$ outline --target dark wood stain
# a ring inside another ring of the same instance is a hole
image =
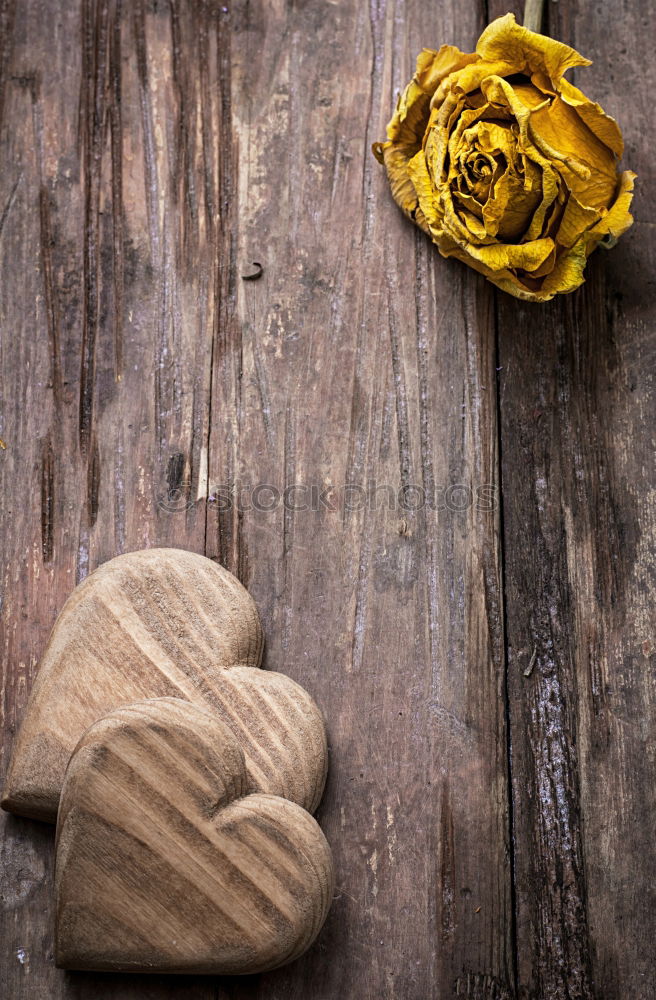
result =
[[[125,224],[123,198],[123,145],[121,59],[121,28],[122,0],[115,0],[111,13],[111,33],[109,43],[109,70],[111,93],[109,115],[111,138],[111,186],[112,208],[111,214],[112,228],[113,259],[112,263],[113,295],[114,372],[117,382],[123,378],[124,353],[123,338],[124,316],[124,293],[125,271],[124,256]]]
[[[88,465],[87,490],[87,505],[88,525],[91,529],[95,524],[97,519],[99,507],[100,469],[100,459],[98,442],[95,435],[92,442],[90,458]]]
[[[44,564],[52,561],[54,552],[55,489],[55,463],[52,442],[49,435],[42,446],[41,471],[41,550]]]
[[[7,527],[1,540],[4,766],[56,614],[77,580],[117,553],[162,543],[205,553],[237,574],[259,604],[267,640],[266,665],[301,681],[325,710],[332,766],[319,818],[335,852],[338,890],[326,926],[309,954],[287,969],[244,980],[64,974],[52,960],[52,836],[37,824],[4,817],[1,994],[12,998],[243,1000],[422,1000],[463,996],[475,1000],[652,1000],[655,966],[654,620],[656,511],[651,433],[656,415],[654,311],[654,161],[645,127],[656,87],[652,11],[645,0],[613,13],[563,0],[546,6],[550,32],[595,60],[575,81],[621,121],[628,165],[637,171],[636,224],[614,251],[591,259],[586,286],[569,297],[536,308],[506,298],[457,263],[444,261],[396,209],[368,146],[383,136],[390,110],[422,46],[473,46],[485,22],[509,9],[498,0],[463,4],[234,0],[0,2],[0,287],[2,334],[0,489]],[[285,486],[307,486],[306,509],[283,504]],[[259,483],[281,498],[267,511],[252,503]],[[241,281],[255,260],[263,266],[259,281]],[[469,488],[473,503],[460,510],[454,501]],[[407,503],[422,489],[426,504]]]

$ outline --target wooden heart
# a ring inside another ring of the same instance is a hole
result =
[[[311,814],[289,800],[265,794],[248,794],[249,780],[241,747],[231,731],[213,714],[180,699],[166,697],[116,709],[87,730],[74,751],[64,780],[57,826],[56,893],[56,965],[69,969],[229,974],[258,972],[274,968],[299,956],[315,939],[327,915],[333,892],[332,852]]]
[[[259,670],[263,642],[257,611],[245,588],[225,569],[203,556],[177,549],[151,549],[120,556],[102,565],[76,588],[59,615],[43,658],[16,744],[4,789],[2,807],[10,811],[54,823],[64,774],[72,750],[86,728],[115,707],[141,699],[172,695],[215,710],[233,729],[244,746],[252,789],[286,796],[313,811],[323,791],[327,759],[325,729],[319,709],[308,694],[287,677]]]

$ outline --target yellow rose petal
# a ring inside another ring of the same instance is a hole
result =
[[[608,249],[615,245],[620,236],[633,224],[633,218],[629,211],[633,196],[634,184],[637,175],[631,171],[624,171],[621,176],[617,196],[609,211],[599,223],[591,229],[587,235],[587,240],[589,248],[588,254],[599,241],[603,241],[602,245]]]
[[[414,219],[414,214],[416,210],[418,201],[416,192],[408,174],[408,165],[409,157],[407,151],[402,147],[397,147],[390,143],[382,145],[384,161],[393,197],[396,202],[407,215]]]
[[[550,275],[546,277],[542,283],[541,292],[550,298],[558,294],[566,294],[572,292],[584,282],[584,270],[587,259],[585,248],[585,240],[583,238],[569,250],[562,254]]]
[[[390,141],[418,147],[421,143],[428,120],[430,104],[430,99],[415,82],[411,81],[399,98],[395,112],[387,128],[387,136]]]
[[[570,248],[579,240],[582,234],[600,220],[600,212],[594,209],[580,204],[572,193],[569,198],[558,229],[556,235],[557,243],[566,248]]]
[[[453,73],[463,68],[479,58],[476,54],[468,54],[461,52],[456,46],[444,45],[437,51],[425,49],[418,56],[415,76],[415,80],[425,93],[432,96],[443,79]]]
[[[505,241],[518,241],[529,228],[533,216],[541,200],[541,189],[537,186],[526,187],[523,177],[508,171],[497,181],[493,192],[484,209],[484,218],[487,230]]]
[[[530,117],[529,133],[534,143],[546,157],[562,164],[560,168],[570,190],[574,193],[581,204],[598,209],[607,208],[614,194],[617,184],[616,160],[613,152],[594,135],[574,108],[557,96],[550,104],[533,110]]]
[[[619,158],[623,155],[624,149],[623,137],[616,121],[604,112],[600,105],[591,101],[579,90],[567,80],[563,80],[559,83],[562,100],[575,109],[582,120],[598,139],[603,143]]]
[[[549,238],[545,238],[518,245],[497,243],[489,246],[478,246],[469,248],[469,252],[474,259],[483,263],[493,271],[509,268],[517,268],[531,272],[540,267],[551,253],[554,247],[554,242]]]
[[[491,23],[483,32],[475,49],[482,59],[489,62],[504,61],[515,67],[515,72],[521,72],[528,68],[531,73],[544,72],[553,83],[557,83],[567,69],[577,66],[589,66],[591,62],[570,47],[549,37],[538,34],[516,24],[514,15],[509,13]]]

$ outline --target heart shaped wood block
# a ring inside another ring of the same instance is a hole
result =
[[[173,696],[204,706],[218,714],[234,731],[244,748],[251,789],[284,796],[312,811],[322,795],[327,759],[325,727],[319,709],[307,692],[284,675],[259,670],[263,641],[255,604],[240,583],[224,569],[203,556],[177,549],[149,549],[120,556],[102,565],[77,587],[62,609],[43,657],[16,745],[4,788],[2,806],[9,811],[55,823],[65,769],[73,749],[86,728],[115,707],[142,699]]]
[[[166,698],[142,702],[113,711],[88,729],[75,749],[65,776],[57,825],[56,892],[56,962],[59,967],[74,969],[182,973],[240,974],[264,971],[293,960],[310,946],[325,920],[334,890],[330,846],[313,817],[298,805],[282,797],[249,792],[250,779],[239,743],[229,728],[211,713],[180,699]]]

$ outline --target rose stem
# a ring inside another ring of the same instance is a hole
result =
[[[525,5],[523,23],[524,27],[535,32],[540,33],[542,28],[544,0],[526,0]]]

